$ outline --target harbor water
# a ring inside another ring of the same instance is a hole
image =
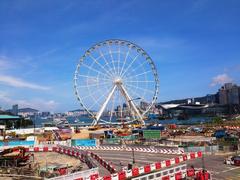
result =
[[[186,120],[170,119],[165,120],[151,119],[145,121],[148,125],[148,123],[165,124],[169,124],[186,125],[191,125],[202,124],[207,123],[212,121],[211,117],[192,117]],[[77,124],[79,125],[90,124],[92,123],[92,119],[88,117],[84,116],[84,117],[79,116],[81,117],[67,117],[67,122],[68,120],[69,124]],[[49,121],[50,120],[42,119],[39,117],[35,119],[35,123],[36,127],[41,127],[43,123],[48,123]],[[112,122],[117,122],[116,119],[113,119]]]

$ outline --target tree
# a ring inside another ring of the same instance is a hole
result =
[[[219,124],[223,123],[223,121],[221,117],[213,117],[212,120],[213,123],[218,124]]]

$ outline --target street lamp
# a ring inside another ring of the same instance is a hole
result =
[[[202,168],[203,176],[204,180],[205,180],[205,168],[204,157],[204,153],[202,153]]]
[[[134,152],[134,148],[132,146],[132,164],[135,164],[135,159]]]

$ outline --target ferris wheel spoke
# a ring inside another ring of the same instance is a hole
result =
[[[103,75],[104,76],[105,76],[107,75],[102,72],[95,69],[90,66],[86,65],[87,64],[82,63],[82,66],[84,66],[91,70],[95,72]]]
[[[145,93],[141,94],[141,95],[135,91],[133,91],[130,87],[128,90],[130,93],[131,94],[135,96],[136,97],[141,99],[141,101],[146,101],[146,99],[144,97]]]
[[[92,97],[94,99],[96,99],[92,96],[98,93],[101,94],[102,94],[102,91],[99,89],[95,90],[97,91],[92,91],[89,89],[88,88],[88,92],[94,92],[92,93],[88,93],[90,94],[81,98],[83,100],[87,98]],[[104,92],[106,92],[105,90]]]
[[[154,101],[153,101],[149,103],[148,102],[144,97],[145,93],[146,95],[146,92],[144,92],[143,96],[140,96],[142,100],[142,102],[147,103],[147,107],[142,109],[140,106],[139,108],[142,112],[142,116],[143,116],[150,110],[154,103]],[[132,93],[134,93],[138,96],[140,95],[135,91]]]
[[[133,88],[136,88],[140,90],[145,91],[152,93],[153,93],[155,92],[148,89],[142,88],[141,87],[127,84],[125,85]]]
[[[98,102],[99,101],[100,101],[102,97],[100,96],[96,101],[96,98],[92,95],[94,94],[90,94],[90,96],[94,101],[95,99],[95,103],[89,108],[91,110],[93,106],[95,106]],[[89,88],[88,87],[88,92],[91,92]],[[103,97],[104,96],[104,92],[103,95],[101,92],[100,95],[101,93]],[[100,92],[99,90],[98,92]]]
[[[119,100],[120,104],[119,102],[120,108],[120,113],[119,111],[120,115],[120,118],[123,118],[123,114],[124,116],[123,111],[123,97],[120,90],[119,91]]]
[[[110,77],[113,76],[110,72],[105,69],[97,60],[97,59],[93,57],[90,55],[89,56],[93,61],[94,59],[94,62],[100,66]]]
[[[131,79],[135,77],[136,77],[140,76],[146,74],[153,72],[150,70],[148,71],[146,71],[142,73],[137,74],[133,76],[128,76],[127,78],[125,77],[123,78],[127,79]]]
[[[126,85],[127,92],[128,90],[132,96],[135,98],[140,98],[141,100],[145,100],[144,96],[142,96],[146,93],[144,92],[140,94],[133,90],[133,88],[130,88],[129,85]],[[135,96],[133,96],[133,95],[134,95]]]
[[[99,104],[99,102],[103,97],[107,95],[107,92],[104,93],[99,97],[96,99],[94,97],[95,101],[89,108],[91,110],[98,102]]]
[[[109,51],[108,51],[110,55],[112,61],[114,72],[115,76],[116,74],[116,69],[114,63],[114,61],[111,48],[110,47],[109,43],[108,42],[108,47]]]
[[[120,48],[120,44],[119,43],[118,50],[118,69],[117,67],[118,71],[118,76],[120,74],[119,70],[120,66],[119,68],[120,64],[120,56],[121,52]]]
[[[137,66],[133,69],[132,68],[131,72],[135,72],[137,70],[149,61],[144,61],[144,62]]]
[[[101,84],[98,83],[94,83],[96,84],[91,84],[78,86],[76,86],[80,88],[91,87],[98,86]],[[105,85],[110,83],[101,83],[102,84],[101,85]]]
[[[108,67],[108,68],[112,75],[113,75],[113,71],[111,71],[112,68],[110,66],[105,56],[100,49],[98,50],[105,63]]]
[[[96,121],[98,122],[102,114],[106,107],[114,92],[117,87],[118,86],[114,85],[106,99],[102,105],[100,109],[96,115]]]
[[[147,81],[149,80],[141,81],[142,80],[137,81],[127,80],[123,82],[125,82],[139,83],[155,83],[155,81]]]
[[[130,52],[130,48],[128,48],[128,52],[126,54],[123,65],[122,66],[120,74],[121,75],[125,66],[128,56]]]
[[[139,97],[141,100],[141,102],[146,102],[148,101],[144,98],[145,92],[142,96],[142,93],[141,95],[135,91],[133,91],[130,89],[128,89],[131,94],[137,96],[135,97]],[[143,111],[145,110],[141,109],[140,104],[139,107],[140,111]],[[142,113],[143,112],[141,112],[141,113]]]
[[[112,99],[112,106],[110,114],[110,124],[112,122],[112,118],[114,110],[115,104],[115,96],[116,92],[115,91],[112,97],[113,101]]]
[[[124,77],[125,74],[128,70],[138,58],[139,56],[139,54],[135,56],[135,57],[131,62],[126,69],[121,75],[121,77]]]
[[[119,85],[118,86],[118,87],[123,97],[125,98],[127,103],[129,104],[129,108],[133,110],[134,111],[132,111],[134,115],[136,115],[139,119],[140,122],[144,124],[144,122],[141,115],[134,102],[133,101],[132,97],[129,95],[125,87],[121,84]]]
[[[84,77],[90,80],[91,79],[98,80],[96,81],[102,80],[111,82],[111,80],[109,79],[104,78],[100,77],[97,77],[85,75],[78,74],[79,77]]]

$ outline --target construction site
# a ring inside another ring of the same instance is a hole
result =
[[[29,152],[29,148],[19,147],[4,149],[0,154],[0,178],[4,179],[8,176],[13,176],[10,178],[17,179],[39,179],[55,177],[78,171],[84,170],[88,169],[87,165],[78,159],[54,152]]]

